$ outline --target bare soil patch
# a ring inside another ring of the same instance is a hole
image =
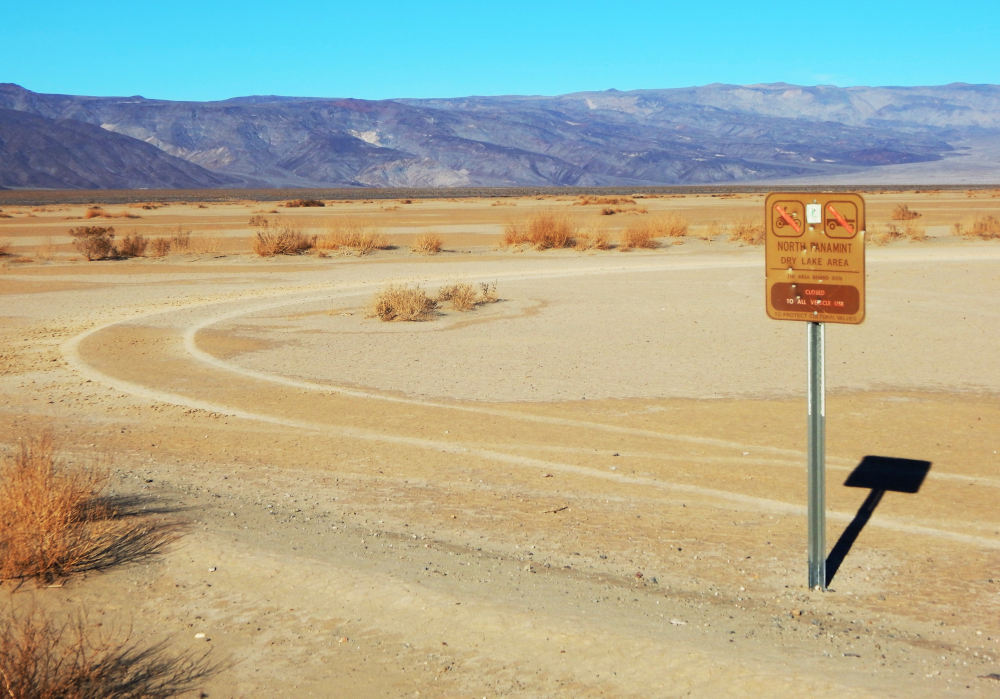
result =
[[[48,202],[42,211],[5,205],[0,234],[15,254],[33,255],[42,240],[53,240],[53,256],[0,267],[5,321],[0,327],[0,420],[5,454],[16,454],[18,436],[49,428],[68,464],[99,455],[109,468],[112,494],[169,510],[187,521],[181,537],[152,556],[69,578],[57,588],[2,585],[3,603],[19,614],[36,606],[56,614],[85,609],[90,621],[127,629],[177,658],[208,656],[220,665],[196,683],[208,696],[643,696],[647,695],[888,696],[995,695],[1000,667],[1000,360],[995,350],[1000,243],[954,236],[954,222],[998,213],[1000,202],[990,191],[869,193],[869,222],[887,222],[901,203],[918,212],[928,238],[869,249],[866,322],[859,326],[827,326],[828,548],[849,534],[870,491],[843,485],[866,455],[928,461],[931,469],[918,493],[887,492],[852,540],[826,593],[806,590],[804,327],[765,317],[763,249],[727,240],[737,222],[761,220],[764,194],[656,195],[635,199],[650,213],[606,216],[574,195],[502,199],[327,201],[323,207],[277,207],[276,201],[165,203],[114,223],[148,237],[189,231],[193,249],[156,258],[87,262],[63,245],[89,205]],[[689,232],[648,250],[501,249],[505,227],[541,214],[571,217],[583,229],[611,225],[610,240],[639,216],[678,216]],[[393,245],[367,255],[254,257],[249,218],[262,212],[314,234],[341,221],[366,221]],[[370,299],[389,284],[436,289],[496,280],[498,301],[412,323],[383,323],[364,312]],[[443,250],[431,257],[410,251],[417,235],[440,235]]]

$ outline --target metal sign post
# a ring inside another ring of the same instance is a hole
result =
[[[808,403],[807,507],[808,529],[808,579],[810,589],[826,590],[825,491],[825,349],[824,322],[855,324],[863,322],[865,311],[865,207],[861,195],[846,193],[769,193],[765,205],[766,293],[765,308],[769,317],[779,320],[807,321]]]
[[[808,529],[808,582],[810,589],[826,590],[825,531],[825,368],[824,363],[825,339],[823,323],[809,322],[807,326],[808,396],[808,496],[807,507]]]

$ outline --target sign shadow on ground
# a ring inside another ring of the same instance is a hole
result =
[[[826,561],[826,583],[828,587],[861,532],[868,522],[885,493],[889,491],[914,494],[918,492],[931,466],[931,462],[927,461],[892,457],[867,455],[863,459],[843,484],[848,487],[870,488],[871,492],[859,508],[854,518],[844,531],[831,551]]]

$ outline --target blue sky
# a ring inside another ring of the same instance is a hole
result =
[[[740,84],[780,81],[808,85],[933,85],[953,82],[1000,83],[1000,4],[996,0],[937,2],[824,1],[806,8],[801,1],[764,3],[716,1],[660,2],[475,2],[259,2],[255,0],[153,3],[13,2],[4,11],[4,31],[0,40],[0,82],[15,82],[33,91],[89,95],[133,95],[172,100],[211,100],[256,94],[382,99],[386,98],[518,94],[552,95],[584,90],[666,88],[722,82]]]

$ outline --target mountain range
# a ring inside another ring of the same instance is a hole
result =
[[[377,100],[258,96],[206,102],[42,94],[8,83],[0,85],[0,187],[72,189],[291,187],[638,186],[691,184],[831,181],[933,183],[998,183],[1000,174],[1000,86],[959,84],[927,87],[857,87],[719,84],[679,89],[586,92],[555,96],[510,96]]]

